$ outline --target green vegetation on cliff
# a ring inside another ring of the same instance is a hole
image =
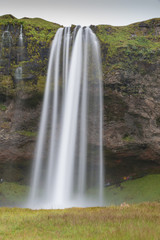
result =
[[[57,30],[60,26],[59,24],[54,23],[44,20],[40,18],[26,18],[18,19],[11,15],[3,15],[5,16],[0,16],[0,26],[5,28],[9,26],[9,31],[11,27],[12,28],[15,28],[22,25],[23,26],[24,34],[24,35],[28,37],[30,41],[34,41],[34,39],[36,43],[44,42],[49,45],[55,34]]]
[[[117,69],[126,69],[131,70],[135,72],[139,71],[139,63],[150,64],[154,63],[160,56],[160,19],[152,19],[147,21],[139,23],[132,24],[127,26],[120,27],[116,27],[105,25],[100,25],[95,27],[95,31],[100,41],[101,45],[102,54],[103,60],[103,67],[105,71],[114,71]],[[141,69],[141,73],[144,74],[147,73]]]
[[[57,30],[61,26],[57,24],[49,22],[39,18],[27,18],[17,19],[11,15],[5,15],[0,17],[0,40],[2,43],[2,36],[4,31],[9,30],[12,36],[12,49],[5,48],[5,56],[2,55],[1,67],[0,71],[2,74],[0,77],[0,89],[5,85],[10,89],[5,93],[8,94],[13,95],[13,91],[9,88],[9,84],[5,84],[2,80],[5,74],[14,82],[15,71],[19,66],[23,66],[23,73],[22,77],[26,86],[26,81],[28,81],[32,89],[41,79],[45,82],[49,53],[50,44]],[[154,64],[160,57],[160,19],[152,19],[147,21],[126,26],[120,27],[116,27],[105,25],[92,26],[93,30],[99,38],[101,47],[104,78],[106,78],[108,73],[115,73],[116,71],[123,70],[131,71],[135,73],[140,73],[144,75],[150,72]],[[24,55],[21,61],[18,60],[17,51],[19,51],[18,44],[19,33],[21,24],[23,28],[24,46]],[[123,85],[121,90],[124,94],[133,90]],[[137,94],[138,90],[134,88],[134,93]],[[7,57],[9,58],[9,62],[7,64]],[[42,88],[44,91],[44,83]],[[6,50],[9,53],[6,55]],[[14,89],[15,85],[11,88]],[[39,91],[38,87],[37,91]]]
[[[17,91],[22,88],[25,93],[29,92],[30,93],[37,91],[43,94],[46,76],[48,61],[50,46],[52,40],[56,32],[60,25],[46,21],[37,17],[32,19],[28,18],[17,19],[11,15],[5,15],[0,17],[0,40],[2,47],[0,50],[0,92],[8,96],[13,97],[17,96]],[[17,80],[15,75],[17,67],[22,67],[22,76],[23,84]],[[19,39],[20,29],[22,25],[23,37],[23,47],[19,47]],[[10,42],[9,45],[5,45],[6,40]],[[5,31],[9,31],[9,33],[4,34]]]

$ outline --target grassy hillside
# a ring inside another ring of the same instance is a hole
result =
[[[120,204],[124,202],[131,203],[140,203],[146,201],[155,201],[160,202],[160,177],[159,173],[154,175],[149,175],[138,179],[125,181],[120,184],[114,185],[109,187],[105,189],[105,201],[107,205],[118,204]]]
[[[151,202],[153,201],[160,202],[160,177],[159,173],[154,175],[149,175],[138,179],[125,181],[120,184],[114,185],[104,188],[104,204],[105,206],[114,205],[119,205],[123,203],[123,202],[130,203],[138,203],[150,201]],[[26,186],[15,183],[4,182],[0,184],[0,206],[5,206],[9,205],[14,206],[20,206],[23,202],[25,199],[29,190],[30,189]],[[93,195],[93,199],[94,197],[94,193],[92,193]]]
[[[59,24],[54,23],[44,20],[40,18],[26,18],[18,19],[11,15],[3,15],[5,16],[0,16],[0,26],[10,26],[17,27],[21,25],[23,26],[23,29],[25,33],[25,36],[30,37],[30,40],[38,42],[45,42],[47,46],[49,42],[50,44],[51,38],[52,40],[57,30],[60,26]]]
[[[101,45],[103,64],[104,73],[106,74],[108,71],[115,72],[116,69],[126,69],[131,70],[138,73],[139,69],[138,63],[143,61],[149,64],[156,62],[160,55],[160,43],[159,45],[160,39],[160,19],[156,18],[158,19],[153,19],[143,22],[132,24],[127,26],[117,27],[106,25],[100,25],[95,28],[96,35],[97,35],[100,41]],[[141,70],[142,75],[146,73]]]

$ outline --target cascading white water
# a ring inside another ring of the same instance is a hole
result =
[[[22,80],[22,67],[20,66],[16,68],[14,76],[17,82],[18,81]]]
[[[70,28],[59,29],[56,34],[52,44],[50,55],[47,78],[40,124],[35,156],[32,173],[31,189],[28,202],[28,207],[35,208],[63,208],[77,206],[98,206],[102,205],[103,195],[103,134],[103,118],[102,81],[101,64],[99,46],[96,36],[89,27],[82,28],[77,26],[72,35]]]
[[[4,31],[2,35],[2,47],[6,47],[11,48],[12,42],[12,37],[9,30],[9,26],[7,26],[7,30]]]
[[[22,47],[23,47],[23,29],[22,24],[20,28],[19,41],[19,46]]]
[[[5,62],[5,68],[7,71],[9,75],[10,73],[10,59],[12,44],[12,38],[11,34],[9,30],[9,24],[6,29],[3,31],[0,45],[0,65],[2,65],[3,66]]]
[[[19,49],[17,50],[19,50],[17,56],[18,62],[21,62],[23,59],[23,49],[24,45],[23,40],[23,29],[21,24],[20,30],[18,42]],[[17,82],[22,80],[23,68],[21,63],[16,69],[15,72],[15,79]]]

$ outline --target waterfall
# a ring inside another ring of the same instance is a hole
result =
[[[19,35],[18,42],[18,48],[17,57],[19,64],[20,65],[16,68],[14,76],[15,76],[16,83],[17,82],[18,82],[22,80],[23,77],[22,73],[23,75],[23,69],[21,61],[23,60],[23,50],[24,46],[23,39],[23,28],[21,24]]]
[[[24,61],[23,60],[23,55],[24,47],[23,32],[23,26],[21,25],[19,34],[18,45],[18,49],[19,47],[18,52],[18,62]]]
[[[32,170],[31,184],[31,188],[28,201],[28,207],[35,208],[63,208],[76,206],[80,207],[93,206],[101,206],[103,201],[103,107],[101,61],[98,41],[95,35],[89,27],[76,27],[72,34],[70,27],[58,29],[52,44],[49,61],[43,104],[38,136]]]
[[[2,47],[11,48],[12,42],[12,37],[9,30],[9,25],[6,30],[3,32],[2,37]]]
[[[0,64],[3,68],[5,65],[5,71],[8,73],[6,74],[10,74],[10,66],[11,62],[10,64],[11,54],[12,42],[12,38],[11,34],[9,30],[9,24],[6,29],[3,31],[2,36],[2,40],[0,46]]]
[[[19,46],[22,47],[23,47],[23,29],[22,24],[20,28],[19,41]]]
[[[20,66],[16,68],[14,76],[17,82],[22,80],[22,67]]]

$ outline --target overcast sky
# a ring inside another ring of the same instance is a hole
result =
[[[88,25],[93,24],[97,25],[98,24],[123,25],[126,25],[134,22],[146,20],[152,18],[160,17],[160,0],[3,0],[0,5],[0,15],[11,14],[18,18],[27,17],[38,17],[57,23],[67,26],[73,24]]]

